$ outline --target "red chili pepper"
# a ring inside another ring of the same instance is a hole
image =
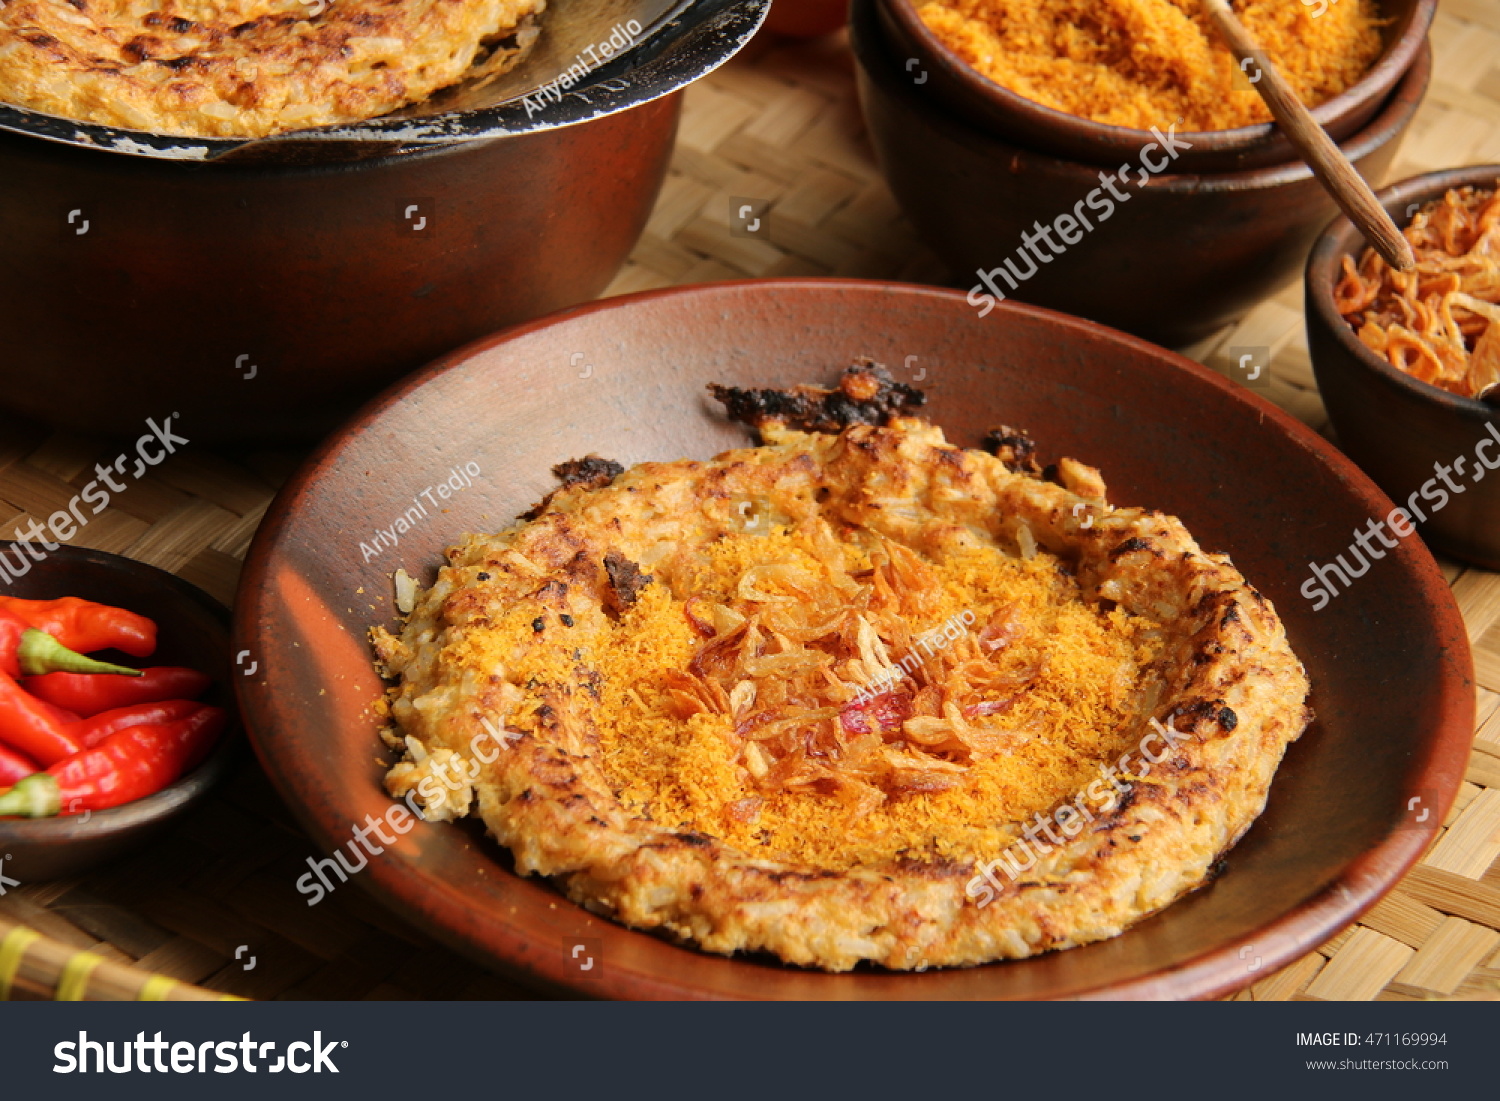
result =
[[[86,718],[107,710],[169,700],[195,698],[208,689],[212,681],[205,674],[189,668],[164,666],[145,669],[138,679],[96,674],[53,673],[25,679],[26,689],[37,696]]]
[[[85,748],[93,747],[109,736],[131,726],[172,722],[188,717],[203,708],[204,704],[190,700],[170,700],[105,711],[87,719],[77,721],[67,729]]]
[[[14,678],[22,675],[16,654],[21,638],[25,631],[32,629],[26,621],[0,607],[0,671]]]
[[[0,740],[13,749],[19,750],[47,767],[78,752],[82,747],[52,715],[42,703],[23,689],[13,678],[0,672]]]
[[[172,783],[205,756],[228,718],[222,709],[206,706],[192,716],[171,723],[138,725],[116,732],[91,749],[87,749],[21,781],[0,798],[0,816],[46,817],[86,810],[103,810],[149,796]]]
[[[16,678],[24,674],[40,675],[56,671],[95,674],[103,673],[138,676],[140,671],[95,660],[66,648],[51,636],[30,626],[24,619],[0,607],[0,671]]]
[[[30,626],[52,636],[65,647],[82,653],[111,648],[139,657],[149,656],[155,650],[157,629],[153,620],[129,611],[72,597],[43,601],[0,595],[0,607],[20,617]]]
[[[25,755],[0,743],[0,789],[42,770],[38,764]]]
[[[79,723],[81,719],[79,715],[49,702],[33,696],[36,703],[45,713],[49,715],[61,726],[66,730],[71,724]]]

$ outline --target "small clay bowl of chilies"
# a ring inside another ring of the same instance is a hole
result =
[[[48,775],[16,782],[14,766],[0,781],[0,807],[23,803],[44,817],[0,817],[0,885],[10,889],[83,871],[145,841],[200,798],[225,774],[235,749],[227,611],[201,590],[166,572],[132,560],[89,549],[0,541],[0,716],[10,740],[0,771],[18,756],[39,763]],[[48,713],[67,719],[66,711],[84,715],[79,723],[61,728],[81,740],[88,733],[87,757],[65,758],[48,769],[38,755],[61,752],[47,745],[48,725],[38,719],[28,731],[27,718]],[[66,671],[73,660],[53,642],[115,667],[148,671],[144,676]],[[52,630],[40,607],[7,600],[60,601],[65,597],[125,611],[116,618],[73,602],[56,606]],[[151,722],[137,722],[141,702],[163,694],[197,698],[198,704],[149,704]],[[41,630],[22,631],[14,617],[31,618]],[[47,800],[64,800],[61,814],[51,815]],[[29,738],[32,752],[19,752],[12,742]],[[178,778],[160,787],[160,777],[180,772]],[[223,711],[222,716],[198,709],[201,703]]]

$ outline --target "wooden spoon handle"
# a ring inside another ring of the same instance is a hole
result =
[[[1417,266],[1412,247],[1378,201],[1370,187],[1297,96],[1231,10],[1226,0],[1201,0],[1212,21],[1238,58],[1251,60],[1254,66],[1241,65],[1258,71],[1246,75],[1284,132],[1345,215],[1356,225],[1379,254],[1396,270],[1411,271]]]

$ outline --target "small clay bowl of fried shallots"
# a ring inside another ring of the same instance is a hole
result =
[[[1371,253],[1355,226],[1340,216],[1319,237],[1306,268],[1306,317],[1313,367],[1340,446],[1390,497],[1399,510],[1389,518],[1387,539],[1401,538],[1414,527],[1432,548],[1491,569],[1500,568],[1500,192],[1500,165],[1480,165],[1425,174],[1392,185],[1376,194],[1410,240],[1419,260],[1415,276],[1396,273]]]

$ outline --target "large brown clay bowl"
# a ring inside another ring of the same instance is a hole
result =
[[[605,288],[633,247],[657,198],[674,142],[683,87],[725,62],[754,34],[767,0],[702,0],[675,11],[630,50],[557,94],[419,120],[395,118],[247,143],[116,132],[0,107],[0,407],[73,431],[135,437],[149,418],[178,413],[178,431],[192,441],[322,434],[395,379],[449,349],[498,329],[592,298]],[[545,69],[563,40],[574,41],[620,5],[582,3],[561,14],[531,60]],[[632,4],[647,20],[659,3]]]
[[[179,433],[195,441],[324,431],[393,380],[459,343],[599,294],[632,248],[657,197],[675,136],[680,95],[570,127],[428,149],[334,166],[195,164],[95,151],[0,133],[0,206],[6,226],[0,245],[0,405],[73,432],[138,436],[147,418],[179,413]]]
[[[843,26],[847,20],[848,0],[773,0],[762,29],[769,35],[799,38],[816,37],[829,34]]]
[[[1105,168],[1134,160],[1155,140],[1150,131],[1099,123],[1051,108],[1007,89],[977,72],[928,28],[917,13],[925,0],[877,0],[878,17],[896,55],[912,80],[923,74],[924,92],[983,131],[1024,148]],[[1346,91],[1312,108],[1313,117],[1340,143],[1356,134],[1372,119],[1421,52],[1438,0],[1377,0],[1384,49],[1367,73]],[[1220,131],[1190,131],[1182,134],[1193,146],[1179,158],[1180,171],[1200,173],[1240,171],[1297,160],[1297,154],[1279,128],[1268,122]],[[1315,19],[1316,5],[1309,3],[1304,18]],[[1158,123],[1164,131],[1176,121],[1165,116]]]
[[[1180,515],[1205,547],[1226,552],[1277,606],[1311,675],[1318,719],[1287,755],[1263,816],[1231,852],[1214,883],[1111,941],[1018,962],[913,974],[864,968],[836,976],[752,958],[712,956],[592,917],[541,881],[515,877],[503,850],[471,828],[419,824],[353,878],[401,913],[479,959],[539,986],[611,997],[884,998],[1208,997],[1266,976],[1350,924],[1420,856],[1461,780],[1475,717],[1471,662],[1462,622],[1437,566],[1417,540],[1391,553],[1357,589],[1316,614],[1298,591],[1306,561],[1342,550],[1347,531],[1390,507],[1379,491],[1323,439],[1264,402],[1178,355],[1082,320],[1008,302],[980,321],[959,293],[923,287],[851,281],[798,280],[706,285],[611,299],[513,330],[450,355],[367,406],[284,487],[253,544],[237,605],[235,647],[254,651],[264,676],[238,685],[248,731],[269,774],[325,853],[349,842],[352,827],[388,810],[374,702],[382,695],[366,632],[376,624],[394,627],[391,574],[399,566],[429,584],[447,546],[466,531],[498,531],[553,486],[552,464],[593,452],[622,463],[707,456],[747,442],[745,430],[722,419],[704,391],[708,382],[763,386],[828,380],[855,355],[870,354],[928,391],[930,418],[968,447],[999,422],[1030,429],[1050,462],[1066,454],[1102,467],[1116,502],[1145,504]],[[441,481],[462,487],[390,549],[372,540]],[[1420,827],[1406,818],[1412,798],[1431,810]]]
[[[15,575],[17,557],[30,568],[7,583],[0,577],[0,594],[38,600],[72,596],[121,607],[152,618],[158,624],[158,648],[146,660],[105,653],[98,656],[138,668],[148,665],[186,665],[211,674],[215,683],[204,701],[234,710],[229,686],[234,669],[228,650],[229,618],[227,610],[198,588],[155,567],[104,552],[68,546],[46,553],[40,562],[29,559],[21,544],[0,540],[0,565]],[[155,794],[108,810],[43,819],[0,818],[0,857],[6,858],[0,872],[23,885],[80,873],[144,843],[195,804],[224,776],[240,744],[233,725],[198,768]]]
[[[1368,245],[1347,218],[1339,217],[1319,237],[1306,267],[1305,294],[1309,346],[1319,389],[1342,448],[1394,501],[1407,507],[1425,541],[1444,552],[1491,569],[1500,569],[1500,428],[1500,408],[1475,399],[1461,397],[1410,377],[1363,344],[1335,308],[1332,291],[1341,276],[1343,257],[1358,259]],[[1417,206],[1465,185],[1494,190],[1500,180],[1500,164],[1450,169],[1409,178],[1376,193],[1396,224],[1405,226]],[[1437,472],[1438,463],[1450,469],[1453,492]]]
[[[872,0],[855,0],[851,10],[851,39],[859,62],[858,87],[866,124],[885,176],[907,218],[982,310],[992,296],[980,279],[1010,259],[1016,269],[1015,287],[998,274],[991,277],[1001,294],[1086,317],[1171,346],[1187,346],[1237,319],[1296,275],[1318,232],[1338,210],[1307,166],[1299,162],[1245,172],[1209,174],[1152,174],[1132,159],[1127,182],[1101,180],[1099,167],[1037,154],[984,133],[925,97],[879,34]],[[1421,100],[1432,66],[1426,46],[1372,122],[1340,146],[1367,179],[1381,180]],[[1050,261],[1021,253],[1022,237],[1063,218],[1071,219],[1037,247]],[[1147,165],[1169,165],[1167,155],[1156,149]],[[1125,198],[1117,202],[1106,188],[1112,185]]]

